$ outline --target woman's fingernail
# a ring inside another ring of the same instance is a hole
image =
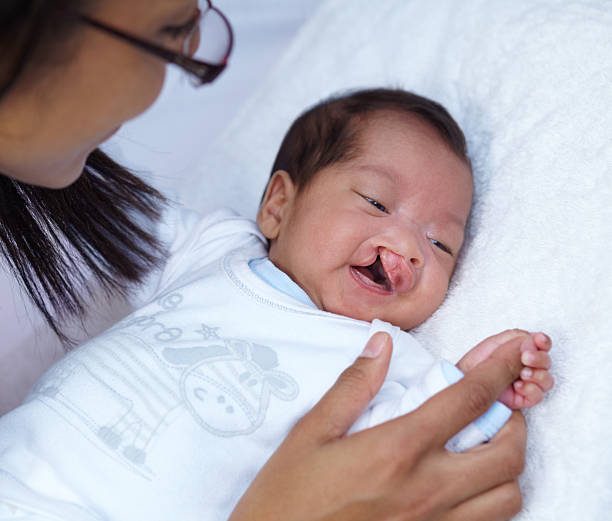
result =
[[[533,374],[533,371],[529,368],[523,368],[521,371],[521,378],[526,379],[530,378]]]
[[[372,336],[368,341],[363,351],[360,356],[367,358],[376,358],[380,354],[385,343],[386,342],[387,334],[379,331]]]
[[[521,358],[521,362],[526,365],[532,364],[534,362],[535,358],[535,354],[531,351],[526,351],[522,353]]]

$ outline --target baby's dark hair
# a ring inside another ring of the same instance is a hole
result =
[[[330,165],[352,159],[357,153],[360,126],[356,124],[378,112],[387,111],[418,117],[436,130],[441,138],[456,155],[470,165],[467,153],[465,137],[459,126],[443,106],[429,99],[401,89],[378,88],[354,91],[333,96],[320,102],[303,113],[294,121],[283,140],[273,165],[271,174],[279,170],[287,171],[299,191],[304,188],[321,169]]]

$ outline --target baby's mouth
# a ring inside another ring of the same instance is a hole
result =
[[[377,255],[375,261],[371,264],[367,266],[353,266],[353,269],[367,279],[376,286],[386,291],[392,291],[392,286],[387,276],[381,261],[380,255]]]

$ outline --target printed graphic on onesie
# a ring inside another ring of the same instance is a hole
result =
[[[159,311],[131,317],[97,338],[94,344],[68,354],[61,364],[51,369],[32,391],[28,400],[42,400],[95,444],[102,444],[110,456],[146,476],[152,473],[145,463],[155,441],[178,416],[187,412],[198,425],[213,435],[226,437],[251,434],[263,424],[272,396],[284,401],[294,400],[299,394],[298,384],[291,376],[277,369],[279,365],[277,353],[268,346],[253,343],[248,340],[221,336],[220,328],[201,323],[199,329],[187,332],[163,322],[165,312],[179,310],[183,299],[181,293],[175,292],[158,300]]]

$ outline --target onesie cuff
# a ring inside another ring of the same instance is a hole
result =
[[[487,412],[466,427],[447,442],[447,449],[455,452],[459,452],[490,440],[510,418],[512,411],[502,403],[496,401]],[[455,366],[446,360],[442,360],[437,364],[425,375],[425,385],[430,396],[459,381],[465,375]]]

